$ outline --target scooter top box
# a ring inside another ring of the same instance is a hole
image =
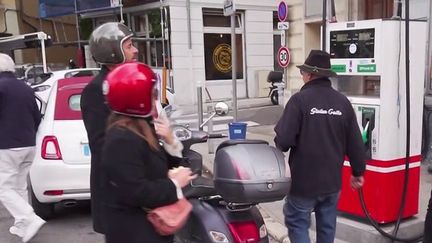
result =
[[[288,193],[291,185],[291,178],[286,176],[285,162],[283,153],[272,146],[269,146],[267,142],[258,140],[230,140],[222,143],[218,148],[216,152],[214,167],[214,181],[217,192],[223,197],[226,202],[235,203],[257,203],[275,201],[283,199]]]

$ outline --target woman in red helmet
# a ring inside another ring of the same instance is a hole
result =
[[[182,197],[181,188],[188,184],[195,177],[189,168],[181,167],[175,170],[170,170],[178,165],[174,159],[167,154],[161,145],[157,137],[153,122],[152,114],[155,110],[155,102],[158,93],[155,87],[155,75],[149,67],[140,63],[126,63],[117,67],[110,72],[103,86],[103,91],[112,113],[108,120],[107,129],[102,154],[102,168],[104,172],[105,199],[104,206],[106,229],[105,235],[107,243],[134,243],[153,242],[158,243],[173,242],[173,236],[160,236],[154,229],[151,223],[146,219],[146,213],[142,208],[154,208],[174,203]],[[168,144],[174,141],[171,133],[167,132],[163,140]]]

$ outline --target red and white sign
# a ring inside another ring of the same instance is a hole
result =
[[[290,53],[287,47],[281,46],[278,52],[278,61],[279,65],[283,68],[285,68],[289,65],[290,61]]]

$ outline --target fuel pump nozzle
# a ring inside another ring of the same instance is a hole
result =
[[[361,134],[363,143],[366,144],[368,141],[368,129],[370,121],[368,120]]]

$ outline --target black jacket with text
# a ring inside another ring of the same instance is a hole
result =
[[[276,136],[274,140],[277,147],[285,152],[290,150],[289,159],[292,181],[291,195],[307,197],[314,197],[340,191],[341,185],[342,167],[346,156],[348,156],[354,177],[363,175],[365,168],[365,147],[362,141],[360,131],[352,105],[345,96],[332,88],[330,80],[326,78],[320,78],[307,82],[299,92],[293,95],[288,102],[281,118],[275,128]]]

